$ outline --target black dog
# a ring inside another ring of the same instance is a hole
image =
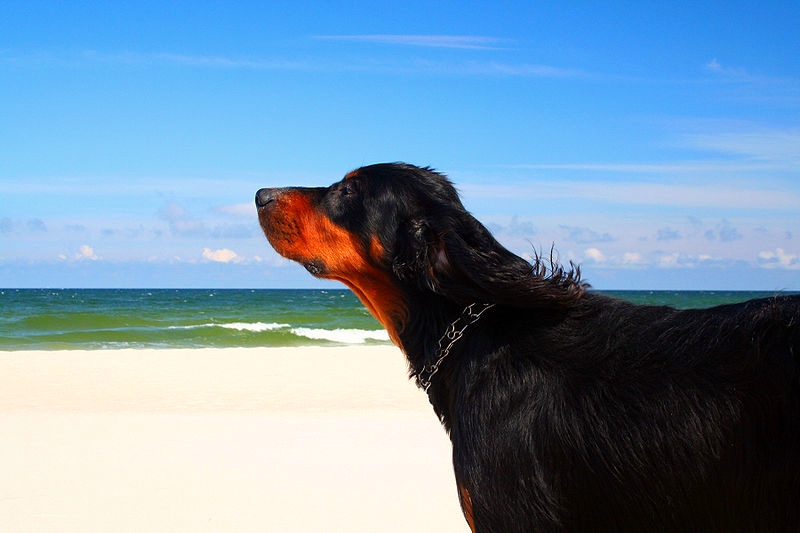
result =
[[[277,252],[304,265],[315,276],[339,280],[351,287],[407,356],[412,375],[424,389],[452,440],[455,476],[464,514],[474,532],[612,531],[747,532],[800,532],[800,296],[782,296],[697,311],[635,305],[590,292],[576,271],[537,259],[532,264],[506,250],[465,210],[449,180],[432,170],[403,164],[383,164],[360,168],[329,188],[262,189],[256,195],[260,224]]]

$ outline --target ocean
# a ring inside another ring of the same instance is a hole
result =
[[[0,350],[37,350],[155,348],[208,348],[375,344],[390,344],[388,335],[349,290],[303,290],[91,289],[0,289]],[[767,292],[683,291],[602,291],[614,296],[640,303],[688,308],[705,307],[773,295]]]

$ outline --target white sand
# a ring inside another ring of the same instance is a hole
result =
[[[469,531],[459,508],[450,461],[450,443],[423,394],[408,380],[402,354],[392,347],[0,352],[0,530],[26,532],[414,532]]]

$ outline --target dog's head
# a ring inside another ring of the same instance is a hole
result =
[[[400,163],[372,165],[355,170],[329,187],[260,189],[256,195],[259,220],[266,237],[278,253],[301,264],[315,276],[340,281],[349,286],[395,339],[408,317],[410,300],[421,293],[440,297],[460,305],[478,301],[497,303],[516,302],[537,288],[532,285],[520,286],[520,280],[544,280],[530,264],[502,247],[481,224],[465,210],[454,187],[445,176],[430,169]]]
[[[404,322],[407,311],[407,289],[412,286],[436,289],[435,280],[450,268],[454,261],[445,245],[446,240],[458,239],[461,234],[472,233],[476,222],[464,209],[453,186],[446,177],[429,169],[396,163],[367,166],[349,173],[340,181],[324,188],[292,188],[260,189],[256,195],[259,220],[266,237],[278,253],[301,264],[315,276],[341,281],[353,290],[379,320],[392,332],[391,323]]]

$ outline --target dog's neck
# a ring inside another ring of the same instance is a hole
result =
[[[464,306],[454,304],[437,295],[420,291],[412,293],[413,297],[406,297],[405,301],[408,305],[408,311],[403,322],[397,326],[399,340],[398,345],[408,360],[412,375],[419,373],[425,365],[433,359],[437,348],[437,342],[451,323],[459,317]]]
[[[452,382],[454,362],[458,360],[463,349],[470,342],[469,335],[482,325],[480,319],[490,313],[490,305],[478,304],[467,306],[462,303],[457,303],[430,292],[419,292],[407,300],[417,303],[409,309],[408,320],[401,329],[399,346],[408,360],[411,377],[416,379],[418,385],[427,392],[431,403],[444,426],[449,432],[449,393]]]
[[[438,372],[441,365],[450,354],[451,351],[464,335],[467,329],[478,322],[483,314],[496,304],[472,303],[465,308],[459,317],[448,326],[443,335],[439,339],[433,359],[424,364],[416,376],[418,386],[430,394],[429,390],[435,376]]]

